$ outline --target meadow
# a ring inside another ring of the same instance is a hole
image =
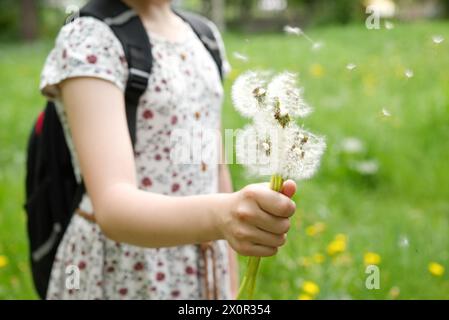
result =
[[[278,34],[250,35],[227,33],[225,38],[229,59],[233,68],[225,84],[226,96],[223,112],[224,128],[241,128],[246,122],[233,110],[229,92],[233,81],[242,72],[249,69],[289,70],[299,73],[306,99],[316,111],[302,122],[305,127],[326,136],[328,146],[319,172],[313,179],[300,182],[296,197],[297,209],[287,243],[275,257],[263,259],[257,286],[257,299],[449,299],[449,72],[449,22],[420,22],[413,24],[397,24],[393,30],[367,30],[362,24],[342,27],[325,27],[309,31],[308,35],[323,46],[315,51],[305,38]],[[45,102],[38,92],[39,74],[45,58],[52,45],[51,40],[31,44],[0,44],[0,299],[36,299],[30,279],[24,213],[22,207],[24,196],[24,161],[27,137],[33,121]],[[380,289],[369,290],[366,286],[366,265],[378,265],[380,273]],[[236,189],[256,180],[246,175],[242,167],[231,164],[233,180]],[[433,35],[442,35],[445,40],[439,45],[432,40]],[[248,57],[246,62],[235,57],[235,51]],[[246,258],[241,257],[241,273],[245,268]]]

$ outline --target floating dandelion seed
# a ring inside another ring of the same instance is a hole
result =
[[[391,115],[391,113],[385,108],[383,108],[382,111],[382,115],[385,117],[390,117]]]
[[[322,42],[314,42],[312,46],[312,50],[317,51],[319,51],[324,45],[324,43]]]
[[[378,164],[377,160],[367,160],[365,161],[361,161],[354,163],[353,167],[355,171],[356,171],[363,175],[373,175],[377,173],[379,168],[379,164]]]
[[[411,78],[415,75],[414,74],[413,70],[409,69],[408,68],[405,72],[405,76],[410,79]]]
[[[409,240],[407,236],[403,235],[399,238],[398,245],[401,248],[405,248],[409,246]]]
[[[444,41],[444,37],[440,35],[434,35],[432,38],[433,43],[437,44],[437,45],[442,43]]]
[[[394,29],[395,26],[394,23],[393,23],[389,21],[385,21],[385,27],[387,30],[391,30]]]
[[[341,145],[341,149],[346,153],[351,154],[355,154],[363,152],[365,149],[364,143],[359,139],[355,137],[347,137],[342,140]]]
[[[350,72],[351,71],[357,68],[357,65],[353,63],[349,63],[348,65],[347,63],[346,70],[347,68]]]
[[[234,52],[233,54],[234,58],[237,58],[235,59],[240,60],[244,62],[246,62],[250,59],[247,56],[242,54],[238,52]]]
[[[302,34],[302,30],[298,27],[294,27],[287,25],[283,27],[283,29],[285,33],[299,36],[300,35]]]
[[[284,31],[285,33],[297,36],[301,36],[301,35],[312,44],[312,48],[314,44],[315,46],[315,41],[308,36],[302,29],[298,27],[294,27],[288,25],[284,26]]]

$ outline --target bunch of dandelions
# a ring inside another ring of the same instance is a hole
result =
[[[325,149],[325,142],[323,138],[307,131],[296,123],[296,118],[305,118],[313,109],[303,100],[303,89],[298,87],[296,74],[284,72],[271,77],[267,74],[250,71],[241,75],[235,82],[232,89],[232,95],[235,108],[244,116],[253,119],[252,123],[248,125],[237,133],[236,142],[236,150],[237,162],[246,166],[250,173],[261,176],[271,176],[270,188],[280,193],[284,180],[289,179],[299,180],[312,177],[319,165],[321,157]],[[260,257],[249,257],[247,270],[240,287],[237,299],[252,299],[254,291]]]

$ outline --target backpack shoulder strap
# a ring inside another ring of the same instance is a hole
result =
[[[122,45],[128,65],[129,73],[125,92],[126,112],[129,132],[134,146],[136,139],[136,116],[139,99],[146,89],[152,68],[152,63],[151,44],[147,33],[140,19],[133,9],[132,9],[120,0],[91,0],[81,9],[80,16],[89,16],[94,17],[106,23],[112,30]]]
[[[223,80],[223,61],[222,54],[219,42],[213,28],[215,27],[209,20],[204,17],[194,13],[178,9],[174,9],[174,12],[192,27],[193,30],[198,37],[211,55],[217,66],[221,77]]]

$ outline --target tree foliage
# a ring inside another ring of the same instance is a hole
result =
[[[19,26],[19,20],[18,18],[19,14],[19,10],[18,1],[14,0],[0,0],[0,39],[10,38],[15,36],[18,34]]]

